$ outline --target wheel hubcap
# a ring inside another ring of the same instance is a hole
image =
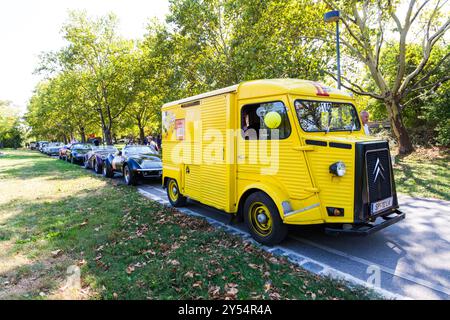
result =
[[[259,235],[264,237],[270,235],[272,232],[272,221],[270,212],[266,205],[260,202],[256,202],[250,206],[249,215],[249,219],[253,229]]]
[[[174,181],[170,181],[168,188],[169,194],[170,199],[174,202],[176,202],[178,198],[178,189],[176,183]]]
[[[267,221],[268,220],[266,215],[263,213],[261,213],[257,215],[257,219],[260,224],[265,224]]]

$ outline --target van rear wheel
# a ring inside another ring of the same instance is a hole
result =
[[[169,179],[167,183],[167,194],[169,201],[173,207],[181,207],[185,205],[187,201],[187,198],[183,196],[180,192],[177,182],[175,179]]]
[[[266,194],[262,192],[255,192],[247,198],[244,204],[244,220],[251,234],[256,241],[266,245],[275,245],[283,241],[287,237],[288,227],[283,222],[280,216],[278,209],[272,199]]]

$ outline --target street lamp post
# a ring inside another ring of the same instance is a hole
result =
[[[324,18],[325,22],[335,22],[336,24],[336,41],[337,61],[337,83],[338,89],[341,89],[341,80],[340,59],[340,50],[339,29],[339,21],[340,13],[338,10],[335,10],[325,13]]]

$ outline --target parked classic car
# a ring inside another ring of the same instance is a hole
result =
[[[38,151],[43,152],[43,148],[50,142],[47,141],[39,141],[36,146],[37,150],[40,150]]]
[[[118,150],[117,148],[111,145],[106,145],[108,146],[93,146],[91,151],[88,152],[85,156],[84,163],[84,167],[87,169],[93,169],[96,173],[100,174],[102,173],[103,163],[109,154],[115,154]]]
[[[79,143],[75,143],[70,146],[66,151],[66,155],[65,157],[66,161],[73,163],[84,163],[85,156],[88,152],[92,150],[92,145],[88,144]]]
[[[103,175],[107,177],[113,177],[115,172],[122,173],[127,185],[135,185],[140,178],[160,178],[162,175],[162,163],[158,153],[153,147],[142,145],[129,145],[124,147],[122,151],[119,151],[114,154],[111,154],[105,159],[103,167]]]
[[[53,142],[51,143],[50,143],[43,148],[43,152],[48,155],[53,156],[59,155],[59,149],[63,147],[63,143],[59,142]]]

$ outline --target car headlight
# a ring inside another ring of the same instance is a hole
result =
[[[334,174],[335,175],[340,177],[344,176],[346,171],[346,167],[344,163],[342,161],[338,161],[338,162],[331,164],[329,170],[330,168],[330,173]]]

